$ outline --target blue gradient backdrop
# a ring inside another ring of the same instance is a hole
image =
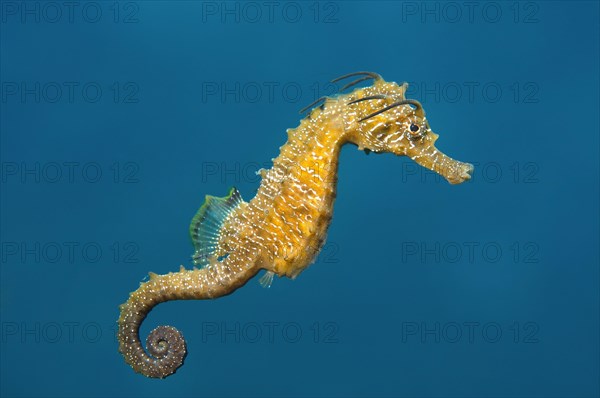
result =
[[[599,396],[598,143],[599,123],[598,2],[582,1],[452,3],[375,1],[267,3],[167,1],[61,3],[1,1],[1,155],[2,159],[1,222],[1,396],[12,397],[368,396],[405,397],[595,397]],[[298,110],[319,96],[333,93],[327,80],[358,70],[377,71],[388,80],[412,82],[408,95],[424,103],[432,127],[440,136],[438,148],[455,158],[477,164],[473,181],[454,187],[413,166],[408,159],[364,154],[349,145],[341,153],[338,197],[327,245],[318,260],[295,281],[277,279],[268,291],[253,281],[233,295],[210,302],[172,302],[156,307],[142,327],[143,338],[157,324],[174,324],[187,337],[189,353],[184,366],[167,380],[151,380],[133,373],[119,354],[114,336],[118,307],[149,271],[165,273],[190,264],[189,222],[206,194],[223,196],[235,185],[249,201],[259,185],[253,173],[276,156],[289,128],[298,125]]]

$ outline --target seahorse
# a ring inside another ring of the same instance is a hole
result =
[[[341,147],[349,142],[367,153],[389,153],[410,158],[419,164],[442,175],[450,184],[458,184],[470,179],[473,165],[457,161],[440,152],[434,144],[439,137],[431,129],[422,106],[418,101],[405,98],[408,83],[386,82],[378,73],[356,72],[332,80],[333,84],[353,76],[354,80],[342,87],[338,95],[320,98],[300,112],[315,106],[296,128],[287,130],[287,141],[280,149],[280,153],[269,170],[260,169],[261,182],[255,197],[247,203],[234,187],[226,197],[207,197],[190,224],[190,233],[195,250],[192,258],[196,267],[162,275],[149,274],[149,280],[141,284],[120,307],[118,326],[119,350],[133,370],[151,378],[163,378],[172,374],[182,365],[187,352],[184,337],[172,326],[159,326],[150,333],[146,342],[147,352],[143,349],[139,335],[140,325],[152,308],[160,303],[171,300],[212,299],[230,294],[245,284],[261,270],[267,270],[260,283],[269,287],[274,276],[295,278],[312,263],[325,242],[327,229],[331,222],[336,191],[338,163]],[[358,83],[372,79],[371,86],[359,87]],[[355,86],[351,92],[343,94],[345,90]]]

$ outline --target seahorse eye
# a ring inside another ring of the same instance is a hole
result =
[[[419,126],[415,124],[411,124],[409,128],[411,132],[415,133],[419,131]]]

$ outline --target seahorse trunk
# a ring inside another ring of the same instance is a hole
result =
[[[205,268],[194,270],[186,270],[182,267],[181,271],[164,275],[158,275],[151,273],[149,282],[141,283],[137,290],[131,293],[127,302],[120,306],[121,313],[118,323],[119,350],[123,355],[127,363],[137,372],[151,378],[163,378],[173,373],[182,365],[187,352],[184,338],[178,330],[170,326],[159,326],[150,333],[146,341],[147,353],[142,347],[139,335],[139,329],[142,322],[153,307],[163,302],[176,300],[212,299],[230,294],[250,280],[259,271],[259,267],[253,266],[245,268],[228,266],[223,261]]]

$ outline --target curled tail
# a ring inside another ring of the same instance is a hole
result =
[[[118,330],[119,350],[123,355],[127,363],[137,372],[151,378],[164,378],[175,372],[182,364],[187,353],[185,341],[181,333],[176,329],[170,326],[159,326],[150,333],[146,341],[147,352],[143,349],[139,335],[139,329],[142,322],[153,307],[163,302],[173,300],[210,299],[227,295],[242,286],[258,272],[259,268],[252,266],[245,268],[227,266],[222,261],[206,268],[191,270],[185,270],[182,266],[181,271],[164,275],[150,274],[150,281],[141,284],[137,290],[131,293],[128,301],[120,306],[121,313],[118,322]]]

